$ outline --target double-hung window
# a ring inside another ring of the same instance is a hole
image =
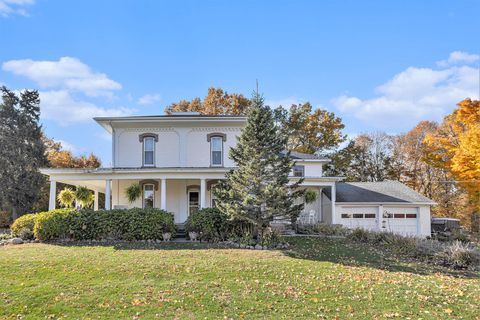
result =
[[[145,137],[143,140],[143,166],[154,166],[154,163],[155,141],[154,137]]]
[[[214,136],[216,137],[211,137],[210,141],[211,147],[210,145],[211,153],[211,165],[214,166],[223,166],[223,139],[222,137],[218,137]]]

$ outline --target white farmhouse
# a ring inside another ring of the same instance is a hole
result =
[[[98,192],[105,193],[105,209],[117,208],[150,207],[160,208],[173,213],[177,224],[183,224],[188,216],[200,208],[216,206],[211,187],[235,166],[228,156],[229,149],[235,145],[247,118],[239,116],[207,116],[194,113],[176,113],[171,115],[120,117],[102,117],[93,119],[112,135],[112,167],[93,169],[59,169],[49,168],[40,170],[50,178],[50,193],[49,210],[55,209],[56,182],[87,187],[95,192],[94,208],[98,210]],[[324,177],[322,168],[329,160],[312,155],[293,152],[292,156],[296,162],[291,179],[304,178],[303,186],[315,191],[318,195],[315,202],[307,204],[299,219],[301,223],[318,223],[341,224],[351,228],[356,227],[422,236],[430,236],[430,207],[433,202],[398,182],[362,183],[343,183],[341,177]],[[140,184],[142,191],[141,198],[130,204],[126,196],[126,188],[136,183]]]

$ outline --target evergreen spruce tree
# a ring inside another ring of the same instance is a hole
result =
[[[280,217],[295,220],[303,208],[303,203],[298,204],[295,200],[303,197],[303,192],[299,187],[301,180],[290,184],[288,178],[294,164],[288,151],[286,153],[287,138],[275,123],[272,110],[264,105],[262,97],[256,92],[253,97],[247,116],[247,123],[238,139],[237,145],[230,150],[229,156],[235,163],[237,167],[226,174],[226,179],[221,181],[214,190],[216,196],[219,209],[227,214],[232,218],[250,222],[254,225],[261,234],[275,217]]]
[[[29,211],[38,196],[38,192],[44,180],[38,168],[46,165],[45,147],[41,139],[42,132],[39,124],[40,104],[38,91],[24,90],[19,96],[2,86],[2,99],[0,106],[0,204],[4,209],[11,210],[13,219],[16,219],[17,215]]]

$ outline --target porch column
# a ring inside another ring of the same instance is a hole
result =
[[[111,208],[111,188],[110,183],[111,185],[111,180],[109,179],[106,180],[105,191],[105,208],[106,210],[110,210]]]
[[[50,185],[49,202],[49,210],[55,210],[56,204],[56,181],[50,181]]]
[[[205,203],[206,201],[206,179],[200,179],[200,207],[201,209],[206,207]]]
[[[332,224],[336,224],[336,184],[334,183],[331,188],[331,196],[332,214]]]
[[[161,190],[160,205],[160,209],[165,210],[166,210],[166,179],[161,179]]]
[[[99,194],[97,190],[94,190],[94,211],[98,211],[99,207],[99,201],[98,196]]]

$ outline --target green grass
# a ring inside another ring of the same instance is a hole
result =
[[[480,281],[477,274],[448,273],[419,264],[399,262],[372,249],[363,248],[338,239],[297,238],[289,240],[293,246],[288,252],[227,249],[198,244],[164,244],[153,246],[136,244],[112,246],[64,246],[48,244],[30,244],[0,247],[0,319],[16,319],[19,314],[25,319],[51,318],[86,319],[202,319],[241,318],[252,319],[271,318],[280,319],[344,318],[367,319],[375,318],[448,319],[479,319]]]

